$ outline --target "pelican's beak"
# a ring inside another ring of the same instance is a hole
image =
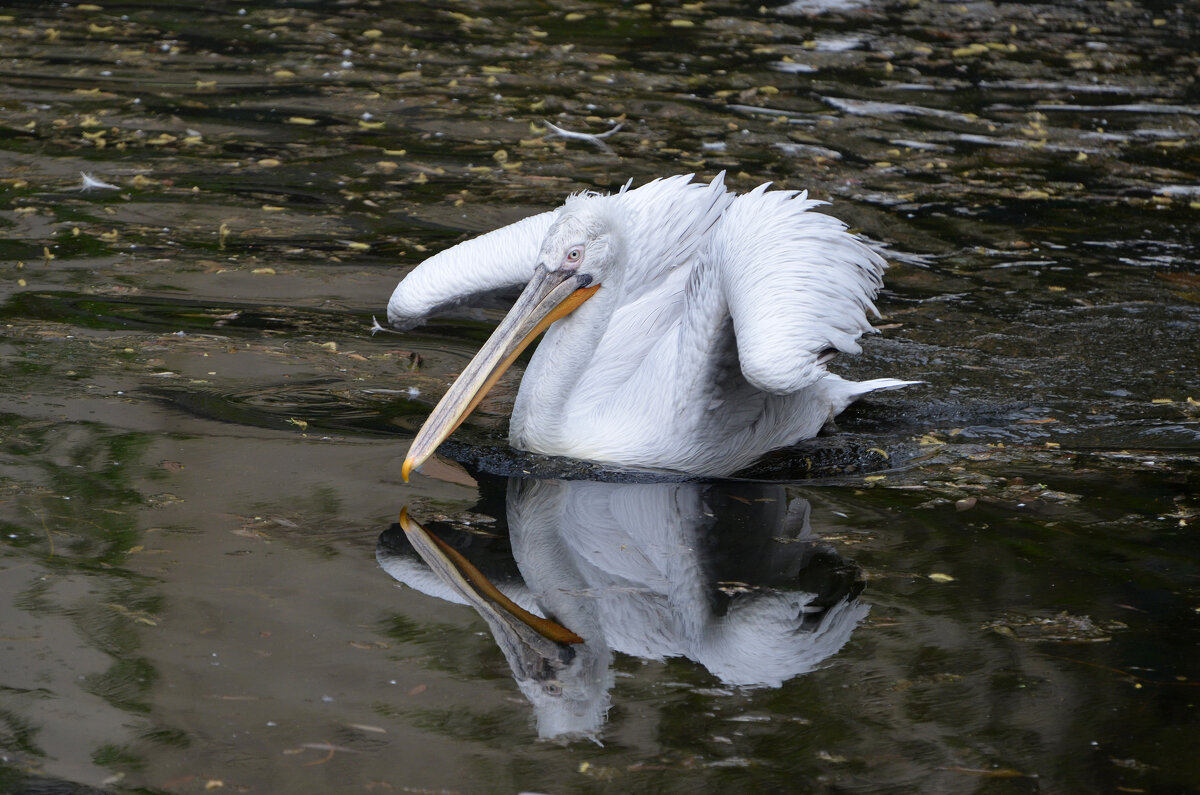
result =
[[[591,276],[572,271],[549,271],[540,266],[508,314],[436,406],[412,442],[402,468],[402,477],[407,482],[412,471],[420,466],[475,408],[504,372],[533,339],[555,321],[569,314],[594,294],[600,285],[591,285]]]

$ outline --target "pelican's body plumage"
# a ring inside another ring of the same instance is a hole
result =
[[[612,195],[577,194],[555,211],[537,215],[448,249],[418,265],[394,290],[388,306],[389,321],[400,326],[479,292],[529,284],[511,313],[447,394],[413,444],[405,472],[425,459],[473,407],[526,343],[549,326],[524,375],[511,417],[510,442],[524,450],[626,466],[660,468],[711,476],[734,473],[767,452],[815,435],[825,423],[864,393],[910,383],[887,378],[855,383],[826,371],[824,364],[838,352],[857,353],[886,264],[835,217],[809,211],[818,204],[804,193],[760,187],[742,196],[727,191],[720,175],[709,185],[693,183],[690,176],[670,177]]]

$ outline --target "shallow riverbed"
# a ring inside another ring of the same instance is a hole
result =
[[[1197,2],[1052,4],[820,1],[765,7],[727,3],[244,3],[212,8],[146,1],[51,4],[15,1],[0,10],[0,791],[50,779],[123,792],[1182,792],[1200,788],[1200,499],[1200,103]],[[503,442],[519,372],[508,375],[445,451],[406,486],[399,467],[412,434],[503,313],[503,300],[456,310],[404,335],[370,333],[396,280],[424,257],[477,233],[557,205],[568,193],[692,171],[705,181],[721,171],[739,192],[765,182],[808,191],[889,255],[879,334],[833,368],[855,378],[890,376],[926,382],[852,407],[836,435],[776,456],[737,482],[637,484],[541,478],[558,464],[513,456]],[[547,606],[588,641],[554,677],[531,675],[547,665],[429,575],[394,523],[403,507],[522,604]],[[621,129],[598,145],[549,135],[544,120],[574,131]]]

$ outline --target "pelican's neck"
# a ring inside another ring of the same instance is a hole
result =
[[[563,445],[563,429],[568,417],[571,397],[591,362],[605,331],[618,298],[617,290],[602,285],[596,294],[571,314],[553,324],[544,335],[526,370],[514,405],[510,426],[510,443],[517,448],[535,451],[561,449]]]

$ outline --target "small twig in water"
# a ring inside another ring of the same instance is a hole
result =
[[[39,518],[48,541],[49,547],[49,556],[51,557],[55,556],[55,547],[51,532],[46,523],[44,516],[39,512],[34,511],[35,515]]]
[[[304,749],[319,750],[328,751],[327,755],[320,759],[308,762],[302,763],[302,766],[313,766],[323,764],[331,760],[337,751],[354,754],[361,753],[353,749],[324,742],[322,743],[303,743],[300,747]]]

